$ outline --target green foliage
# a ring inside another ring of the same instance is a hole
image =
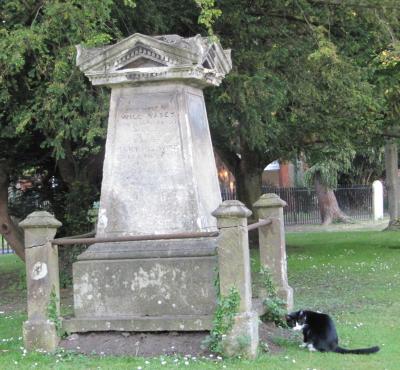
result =
[[[195,0],[196,4],[201,8],[201,12],[198,19],[198,23],[205,26],[208,32],[209,36],[213,36],[214,34],[213,29],[212,27],[218,17],[220,17],[222,13],[220,9],[215,8],[215,0]]]
[[[240,187],[250,173],[260,175],[266,164],[276,159],[290,159],[301,153],[311,167],[309,176],[318,171],[323,174],[327,183],[334,184],[338,173],[350,176],[349,169],[371,147],[376,155],[382,143],[381,133],[386,126],[397,125],[399,114],[399,9],[395,2],[366,0],[360,6],[356,1],[326,4],[320,1],[300,0],[259,0],[250,2],[242,0],[197,0],[188,2],[145,0],[32,1],[10,0],[0,3],[0,159],[6,158],[15,174],[31,166],[59,178],[63,183],[61,198],[71,191],[75,194],[74,183],[86,183],[93,193],[90,202],[84,203],[81,215],[62,198],[55,216],[66,221],[63,231],[68,234],[84,232],[88,220],[84,217],[97,195],[101,178],[101,166],[110,93],[105,88],[93,87],[75,65],[76,44],[94,46],[115,42],[135,32],[154,34],[176,33],[186,37],[199,33],[217,34],[224,48],[232,48],[233,69],[220,88],[206,90],[207,106],[215,146],[236,175]],[[376,157],[371,157],[372,164],[377,162]],[[69,200],[79,200],[70,195]]]
[[[92,207],[88,210],[87,214],[87,218],[90,223],[94,225],[97,223],[99,209],[100,203],[99,201],[94,201]]]
[[[105,111],[103,107],[107,106],[108,97],[102,89],[87,94],[88,86],[86,80],[75,66],[75,44],[84,43],[95,45],[112,39],[119,33],[107,25],[113,4],[111,0],[76,2],[47,1],[42,3],[26,2],[15,0],[0,7],[3,23],[1,31],[0,46],[3,51],[0,57],[0,78],[2,82],[0,90],[0,101],[2,125],[7,131],[7,137],[20,137],[29,132],[39,132],[44,137],[40,146],[52,150],[55,158],[65,158],[66,152],[65,143],[69,141],[77,142],[78,146],[86,146],[86,152],[99,150],[99,139],[104,138],[105,126]],[[78,160],[86,153],[73,152],[75,148],[70,148]]]
[[[68,225],[68,229],[69,235],[79,234],[83,231],[87,232],[93,230],[93,225],[92,221],[88,216],[88,210],[92,209],[92,205],[99,195],[96,190],[87,183],[83,182],[74,182],[72,188],[64,196],[65,217],[62,219],[63,224]]]
[[[347,173],[355,158],[372,146],[378,150],[382,143],[382,131],[387,122],[385,113],[389,108],[380,91],[386,91],[377,87],[376,69],[372,62],[379,53],[392,43],[387,27],[391,27],[392,33],[398,35],[399,8],[388,9],[376,3],[371,7],[360,7],[354,2],[344,6],[304,0],[288,1],[256,1],[250,3],[238,0],[233,3],[229,1],[220,1],[217,6],[223,11],[214,26],[223,46],[232,48],[233,70],[226,78],[221,88],[207,91],[209,117],[215,143],[220,152],[239,178],[254,172],[260,174],[265,166],[274,159],[286,160],[300,154],[310,166],[324,168],[328,183],[336,183],[337,174]]]
[[[394,41],[390,44],[388,44],[386,49],[377,54],[371,65],[376,66],[375,75],[377,85],[385,100],[386,106],[386,118],[388,122],[388,126],[397,125],[400,115],[400,90],[399,86],[400,80],[400,44],[398,41]]]
[[[274,322],[278,326],[286,327],[286,323],[284,319],[286,312],[286,304],[282,299],[278,297],[276,285],[274,284],[273,279],[271,273],[268,268],[264,266],[260,268],[261,281],[262,285],[265,290],[267,294],[267,298],[263,302],[266,312],[261,318],[262,321],[270,321]]]
[[[99,195],[96,189],[86,182],[74,182],[68,193],[63,194],[59,194],[59,198],[55,200],[57,207],[56,213],[63,224],[62,230],[67,236],[71,236],[89,232],[94,229],[93,219],[94,215],[93,203],[97,200]],[[87,245],[76,245],[59,248],[60,282],[62,287],[68,287],[72,285],[72,264],[76,261],[76,257],[86,249]]]
[[[210,334],[207,338],[204,343],[213,352],[218,353],[222,353],[222,340],[232,328],[234,323],[234,318],[238,311],[239,306],[240,302],[240,297],[239,293],[236,288],[232,287],[229,291],[229,294],[226,296],[218,296],[217,301],[217,306],[214,314],[213,325]]]
[[[59,297],[58,299],[54,286],[51,292],[50,297],[50,298],[47,309],[47,316],[50,321],[54,323],[56,330],[58,336],[61,337],[63,336],[62,325],[61,319],[60,319],[58,307],[59,307]]]

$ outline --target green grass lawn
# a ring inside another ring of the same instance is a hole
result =
[[[377,354],[366,356],[315,353],[298,348],[299,342],[278,337],[274,340],[282,346],[282,351],[274,354],[261,354],[257,360],[251,361],[240,359],[229,360],[199,359],[195,360],[171,357],[166,357],[151,359],[139,358],[84,356],[71,353],[60,353],[53,355],[45,355],[37,353],[25,354],[22,339],[22,323],[26,318],[25,312],[8,312],[0,313],[0,369],[139,369],[173,369],[177,368],[204,369],[316,369],[321,370],[340,369],[400,369],[400,234],[393,232],[338,232],[334,233],[295,233],[287,235],[289,284],[294,288],[296,309],[304,308],[323,311],[330,314],[336,322],[340,340],[343,347],[355,348],[379,345],[382,350]],[[0,275],[10,277],[13,273],[17,276],[23,276],[24,265],[14,256],[0,256]],[[19,296],[21,301],[26,300],[24,284],[0,284],[0,312],[5,307],[12,294]]]

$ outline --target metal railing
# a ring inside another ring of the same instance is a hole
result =
[[[132,236],[110,237],[88,238],[80,238],[68,237],[51,240],[51,244],[56,245],[66,245],[85,244],[89,245],[97,243],[118,242],[138,241],[155,240],[187,239],[189,238],[206,237],[215,237],[219,235],[219,231],[214,231],[210,232],[189,232],[169,234],[160,234],[142,235]]]
[[[288,204],[284,209],[284,221],[286,225],[303,224],[321,224],[321,219],[317,196],[315,190],[307,188],[296,187],[284,188],[262,186],[262,193],[275,193]],[[359,186],[337,188],[334,192],[339,206],[344,213],[353,218],[359,220],[368,220],[373,218],[372,199],[372,186],[357,185]],[[221,195],[223,200],[236,199],[236,193],[225,187],[221,187]]]
[[[315,190],[306,188],[286,188],[264,187],[262,189],[263,193],[275,193],[279,195],[281,199],[287,203],[287,207],[284,207],[284,219],[286,225],[297,224],[319,224],[321,221],[317,195]],[[358,220],[368,220],[373,218],[372,201],[372,187],[360,185],[346,188],[338,188],[334,190],[335,195],[341,210],[349,216]]]
[[[259,221],[248,225],[247,230],[250,231],[255,230],[263,226],[269,225],[274,221],[270,218],[266,219],[260,219]]]
[[[306,188],[286,188],[262,187],[262,193],[275,193],[288,204],[284,209],[284,221],[286,225],[301,224],[317,224],[321,223],[320,213],[319,209],[317,196],[314,190]]]

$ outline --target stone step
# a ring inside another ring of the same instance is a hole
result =
[[[103,331],[122,331],[126,332],[133,331],[141,332],[150,331],[204,331],[212,329],[213,316],[185,315],[176,316],[141,316],[106,317],[81,317],[63,318],[62,322],[62,326],[65,331],[69,333],[80,332]]]

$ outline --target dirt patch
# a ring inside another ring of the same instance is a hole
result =
[[[212,354],[204,347],[203,343],[209,332],[178,332],[148,333],[120,332],[93,332],[89,333],[73,334],[61,341],[60,347],[68,350],[72,350],[84,354],[88,354],[126,356],[131,356],[154,357],[162,355],[168,355],[197,356],[195,357],[208,356]],[[277,337],[286,337],[287,330],[281,329],[272,324],[260,324],[259,333],[261,345],[272,353],[281,351],[281,349],[275,342]]]

